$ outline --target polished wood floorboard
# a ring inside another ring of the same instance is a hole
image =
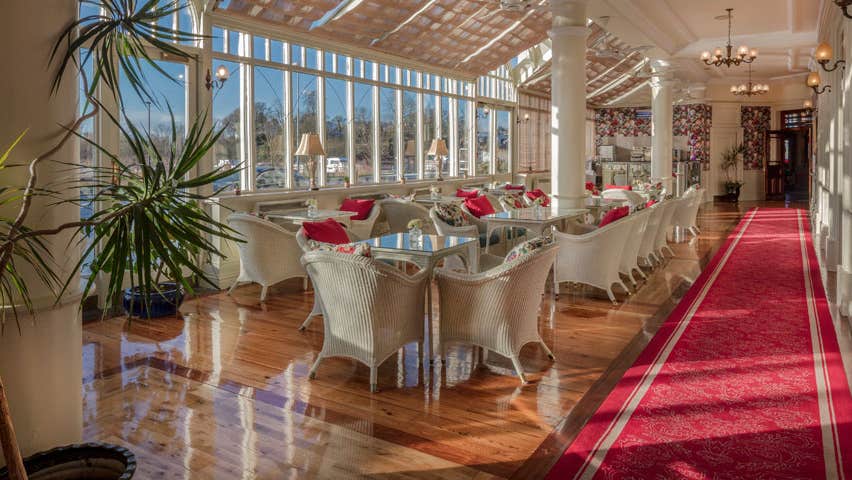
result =
[[[301,290],[301,281],[286,282],[271,289],[267,303],[259,304],[259,287],[240,287],[232,297],[219,293],[185,302],[181,317],[147,321],[116,318],[84,325],[84,438],[129,446],[140,461],[137,478],[321,478],[438,479],[540,478],[655,332],[750,205],[707,205],[700,213],[701,236],[671,244],[676,254],[652,272],[634,295],[621,294],[615,307],[600,290],[563,284],[558,301],[549,291],[542,299],[540,329],[558,359],[551,363],[537,345],[526,346],[521,359],[531,384],[521,386],[508,360],[492,354],[485,365],[479,362],[474,348],[451,346],[448,361],[437,370],[424,369],[413,343],[379,368],[379,393],[369,393],[369,368],[346,359],[326,359],[314,381],[306,377],[322,342],[322,319],[318,319],[303,333],[296,330],[312,307],[313,295]]]

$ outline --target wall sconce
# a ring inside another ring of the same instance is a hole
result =
[[[207,69],[205,87],[206,85],[207,90],[211,90],[213,88],[221,89],[226,81],[228,80],[230,73],[224,65],[221,65],[216,68],[215,75],[215,81],[211,77],[211,73],[210,69]]]
[[[834,0],[835,4],[842,9],[842,12],[845,17],[852,19],[852,14],[849,13],[848,8],[852,4],[852,0]]]
[[[820,43],[815,52],[815,58],[825,72],[831,72],[835,70],[839,67],[845,68],[845,60],[837,60],[831,68],[827,67],[834,55],[832,47],[826,42]]]
[[[821,80],[818,72],[809,72],[806,82],[807,86],[813,89],[813,90],[818,96],[826,91],[831,92],[831,85],[826,85],[821,88],[819,88]]]
[[[808,99],[803,102],[803,108],[807,110],[812,110],[814,105],[813,106],[813,101],[809,99]]]
[[[478,108],[476,111],[476,118],[488,118],[488,116],[490,112],[490,107],[486,105],[484,105],[481,109],[482,114]]]
[[[529,113],[524,113],[523,118],[518,118],[516,121],[517,124],[524,123],[528,123],[530,119],[530,117]]]

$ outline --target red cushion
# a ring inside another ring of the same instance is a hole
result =
[[[520,185],[506,184],[505,187],[506,190],[524,190],[525,188],[525,186],[524,185]]]
[[[598,226],[603,227],[610,223],[611,223],[628,215],[629,213],[629,207],[627,206],[610,209],[606,214],[605,214]]]
[[[646,209],[648,207],[650,207],[657,203],[656,200],[649,200],[645,205]]]
[[[478,218],[487,215],[495,213],[495,210],[486,196],[479,196],[481,197],[467,198],[464,203],[469,212]]]
[[[589,191],[594,191],[595,189],[595,184],[592,182],[585,182],[585,189]]]
[[[456,193],[456,197],[463,198],[474,198],[478,196],[480,191],[476,190],[472,190],[468,191],[469,190],[458,189]]]
[[[542,190],[537,188],[533,190],[525,193],[527,197],[531,200],[535,200],[540,197],[543,197],[542,206],[549,206],[550,202],[549,198]]]
[[[607,184],[604,189],[615,189],[628,190],[632,190],[632,186],[630,185],[625,185],[621,186],[617,185]]]
[[[344,199],[340,207],[341,211],[355,212],[357,214],[349,218],[352,220],[364,220],[368,218],[375,202],[375,199],[352,199],[348,198]]]
[[[328,219],[321,222],[304,222],[302,226],[305,232],[306,238],[319,242],[333,244],[343,244],[351,242],[348,235],[343,227],[333,219]]]

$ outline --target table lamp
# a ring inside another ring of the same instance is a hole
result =
[[[300,143],[298,148],[294,155],[299,156],[308,156],[307,164],[309,179],[309,190],[318,190],[316,182],[316,163],[315,156],[324,156],[326,155],[319,136],[317,133],[303,133],[301,137]]]
[[[445,141],[442,139],[433,139],[429,149],[426,155],[431,155],[439,158],[438,165],[437,180],[442,182],[443,160],[449,154]]]

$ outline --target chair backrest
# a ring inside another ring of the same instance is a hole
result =
[[[403,199],[386,199],[381,201],[381,207],[386,216],[391,233],[399,233],[407,231],[407,224],[412,219],[418,218],[424,221],[424,223],[429,222],[430,218],[428,209],[422,205]]]
[[[664,213],[663,202],[660,202],[648,207],[649,215],[645,231],[643,235],[640,248],[637,256],[644,258],[654,252],[655,248],[655,243],[658,229]]]
[[[624,247],[622,251],[620,262],[619,271],[624,272],[629,272],[637,263],[637,259],[648,223],[651,213],[650,209],[644,209],[631,214],[626,218],[631,220],[632,224]]]
[[[618,189],[611,189],[605,190],[601,193],[602,198],[613,199],[617,199],[626,200],[634,207],[642,205],[646,203],[644,198],[639,194],[630,190]]]
[[[241,268],[248,276],[256,281],[278,277],[277,272],[284,268],[291,268],[300,269],[298,261],[300,253],[298,248],[295,234],[272,222],[253,215],[242,213],[233,213],[227,219],[227,224],[239,234],[245,241],[238,244]]]
[[[680,198],[678,199],[672,199],[662,202],[663,212],[660,218],[660,223],[656,233],[655,246],[658,248],[665,246],[667,242],[667,234],[672,225],[672,219],[674,214],[684,200],[685,199]]]

